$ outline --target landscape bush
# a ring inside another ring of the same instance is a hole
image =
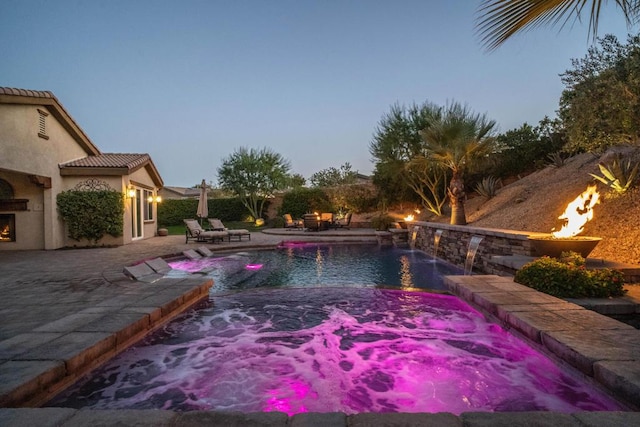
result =
[[[123,193],[112,191],[86,191],[70,190],[57,194],[57,208],[67,227],[69,237],[77,241],[84,239],[91,241],[95,244],[106,234],[116,237],[121,236],[123,231],[124,197]]]
[[[380,231],[386,231],[390,227],[394,220],[389,214],[382,213],[372,217],[371,222],[372,227]]]
[[[299,188],[286,192],[283,197],[282,204],[279,209],[279,216],[289,213],[294,219],[302,217],[305,213],[316,212],[334,212],[334,207],[331,203],[327,194],[320,188]]]
[[[523,266],[515,275],[514,281],[550,295],[562,298],[585,298],[592,297],[603,298],[624,295],[624,277],[622,273],[616,270],[608,269],[586,270],[584,258],[575,253],[563,253],[561,258],[541,257]]]
[[[484,177],[480,182],[476,184],[475,191],[480,195],[488,199],[490,199],[496,195],[498,187],[501,182],[501,180],[492,176]]]

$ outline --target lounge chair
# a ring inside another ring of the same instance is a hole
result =
[[[344,218],[336,220],[333,224],[334,229],[335,228],[344,228],[349,229],[352,215],[350,212],[346,214]]]
[[[232,237],[236,237],[240,242],[244,236],[251,240],[251,234],[248,230],[244,229],[229,229],[225,227],[221,220],[214,218],[209,218],[208,221],[210,225],[211,230],[216,231],[226,232],[228,235],[228,241],[231,241]]]
[[[224,239],[229,237],[229,234],[225,231],[208,231],[203,229],[200,225],[197,220],[193,219],[183,219],[186,227],[185,233],[186,239],[185,243],[189,243],[189,240],[194,240],[197,242],[204,242],[209,241],[214,242],[217,240],[224,241]]]
[[[303,228],[304,224],[303,220],[293,220],[291,215],[286,213],[283,217],[285,222],[284,227],[285,228],[289,229],[293,228],[297,229],[299,228]]]

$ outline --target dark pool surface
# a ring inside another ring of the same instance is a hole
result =
[[[554,411],[567,412],[623,409],[614,401],[572,374],[563,372],[553,363],[496,325],[486,322],[481,314],[456,297],[429,292],[353,287],[318,287],[314,288],[266,288],[215,296],[205,307],[190,311],[117,357],[48,405],[98,409],[144,409],[244,411],[281,411],[291,414],[303,412],[450,412],[456,414],[469,411]]]
[[[461,269],[440,260],[436,260],[420,251],[375,245],[341,245],[290,243],[275,250],[244,252],[197,260],[181,260],[170,263],[174,270],[170,275],[181,276],[186,272],[209,271],[208,275],[214,279],[214,286],[211,292],[269,287],[337,286],[348,285],[371,286],[378,285],[421,288],[425,289],[446,290],[442,280],[444,275],[463,274]]]

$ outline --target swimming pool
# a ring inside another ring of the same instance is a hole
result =
[[[342,286],[347,285],[370,286],[395,286],[405,288],[409,287],[438,290],[446,290],[442,276],[449,275],[462,274],[462,269],[441,260],[436,260],[421,251],[376,245],[354,244],[338,245],[307,243],[285,243],[276,250],[243,252],[194,260],[178,260],[170,263],[174,270],[169,275],[175,277],[181,277],[189,272],[204,271],[214,280],[213,293],[230,290],[239,290],[260,287]]]
[[[412,288],[433,285],[402,260],[397,268],[357,267],[371,273],[368,286],[349,284],[349,273],[324,275],[330,258],[344,259],[345,253],[334,247],[314,246],[305,248],[285,248],[284,252],[228,255],[223,267],[218,265],[209,273],[230,280],[216,289],[209,303],[190,311],[126,351],[52,401],[49,405],[101,409],[129,409],[158,408],[180,411],[198,410],[303,412],[450,412],[456,414],[469,411],[594,411],[623,409],[619,404],[572,373],[560,370],[555,364],[495,324],[488,323],[480,313],[456,297],[439,293],[402,290],[402,283],[410,283]],[[337,286],[295,286],[282,278],[331,277],[330,284],[345,280]],[[286,274],[273,272],[272,258],[291,261]],[[417,264],[438,264],[417,253]],[[395,285],[396,289],[377,288],[381,283]],[[312,254],[317,259],[315,268],[308,267]],[[395,254],[412,260],[410,251]],[[308,273],[296,272],[297,264]],[[360,247],[364,253],[375,248]],[[387,277],[381,271],[393,272]]]

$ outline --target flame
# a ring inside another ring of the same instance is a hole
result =
[[[414,215],[410,214],[406,216],[405,215],[404,219],[406,222],[410,222],[414,220]]]
[[[593,218],[593,207],[598,204],[600,195],[596,190],[596,186],[590,186],[581,194],[569,203],[563,214],[557,218],[566,221],[559,231],[551,233],[554,238],[561,238],[572,237],[582,232],[585,224]]]

